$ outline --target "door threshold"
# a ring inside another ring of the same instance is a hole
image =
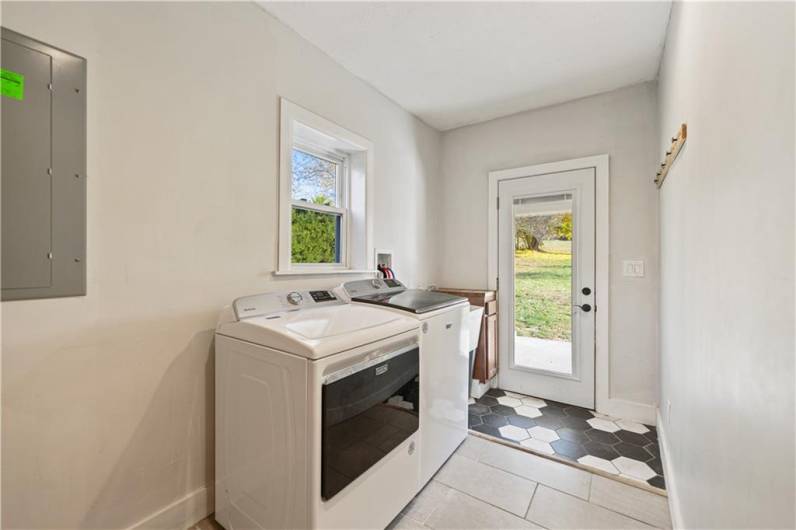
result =
[[[649,485],[642,482],[630,479],[617,475],[606,472],[597,468],[586,465],[554,455],[534,450],[507,440],[476,431],[472,429],[468,429],[470,435],[476,437],[540,457],[575,468],[580,469],[599,476],[668,498],[667,491]]]

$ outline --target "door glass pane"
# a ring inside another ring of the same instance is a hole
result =
[[[572,356],[572,194],[558,194],[553,196],[518,198],[513,201],[514,237],[514,262],[515,314],[514,364],[520,367],[554,372],[564,374],[572,374],[573,365]]]
[[[338,164],[334,162],[297,149],[293,149],[292,156],[292,200],[297,201],[302,201],[331,206],[339,206],[337,193],[338,185]]]
[[[338,213],[313,210],[301,208],[294,206],[292,211],[291,226],[291,258],[293,263],[309,264],[328,263],[341,263],[341,239],[342,215]]]

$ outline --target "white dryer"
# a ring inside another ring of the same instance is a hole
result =
[[[413,289],[408,289],[397,279],[373,279],[347,282],[338,287],[335,291],[340,297],[356,306],[385,308],[395,313],[411,317],[421,324],[420,376],[421,384],[420,409],[420,422],[421,484],[427,483],[465,439],[468,431],[469,365],[468,339],[469,333],[466,323],[469,307],[468,299],[441,292]]]
[[[330,290],[263,294],[239,299],[223,312],[216,330],[216,452],[215,519],[228,530],[278,528],[384,528],[420,489],[419,430],[419,321],[389,311],[341,303]]]

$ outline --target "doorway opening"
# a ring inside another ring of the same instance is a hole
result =
[[[594,339],[595,219],[595,168],[584,168],[539,175],[532,175],[501,181],[498,186],[498,208],[499,312],[500,316],[499,347],[500,365],[498,376],[501,388],[526,395],[532,395],[589,408],[594,408]]]
[[[507,391],[593,410],[602,404],[609,409],[607,348],[608,328],[608,156],[599,156],[499,171],[490,172],[489,265],[489,285],[498,291],[498,373],[490,385]]]

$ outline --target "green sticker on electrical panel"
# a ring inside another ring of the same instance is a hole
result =
[[[6,69],[0,68],[0,92],[2,95],[13,99],[20,100],[24,100],[24,75]]]

